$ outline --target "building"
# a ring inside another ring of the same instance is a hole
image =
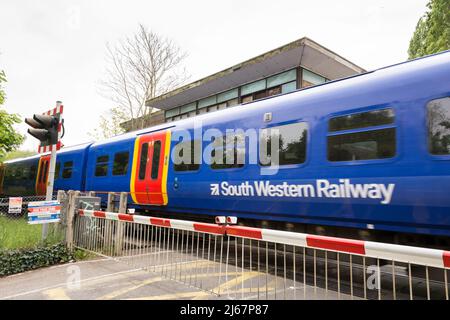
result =
[[[328,81],[346,77],[365,72],[365,70],[346,59],[308,38],[305,37],[243,62],[194,82],[188,84],[160,96],[148,100],[145,105],[161,110],[145,122],[147,127],[162,122],[169,122],[235,106],[244,107],[246,103],[270,96],[291,92],[303,88],[324,83]],[[122,126],[127,129],[127,122]]]

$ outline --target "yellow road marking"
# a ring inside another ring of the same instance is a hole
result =
[[[150,284],[164,280],[160,277],[155,277],[157,278],[151,278],[139,283],[138,285],[117,290],[108,294],[98,298],[95,300],[108,300],[116,298],[127,293],[138,289],[149,284]]]
[[[56,289],[52,289],[44,291],[43,294],[47,296],[49,299],[54,300],[70,300],[72,299],[68,296],[63,288],[54,288]]]

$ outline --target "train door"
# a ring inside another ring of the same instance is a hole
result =
[[[46,193],[47,183],[49,170],[50,160],[50,155],[46,155],[48,156],[42,156],[39,161],[38,170],[38,172],[36,178],[36,195],[45,195]]]
[[[131,179],[131,184],[130,188],[132,197],[135,202],[140,204],[161,205],[166,205],[168,201],[167,196],[167,172],[169,159],[170,139],[170,130],[142,135],[136,139],[133,161],[133,169]]]
[[[5,166],[2,164],[0,164],[0,195],[3,194],[3,184],[5,172]]]

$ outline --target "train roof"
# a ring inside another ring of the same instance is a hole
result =
[[[64,147],[57,152],[57,154],[62,154],[85,149],[90,146],[93,142],[89,142],[87,143],[83,143],[71,146]],[[45,152],[47,153],[38,154],[31,156],[23,158],[19,158],[10,160],[4,162],[4,164],[11,164],[17,162],[26,161],[41,158],[39,157],[47,155],[52,154],[49,152]]]

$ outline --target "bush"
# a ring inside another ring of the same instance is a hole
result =
[[[73,260],[73,253],[62,243],[46,247],[40,247],[32,249],[22,249],[16,250],[0,251],[0,277],[22,272],[56,264],[69,262],[69,261]]]

